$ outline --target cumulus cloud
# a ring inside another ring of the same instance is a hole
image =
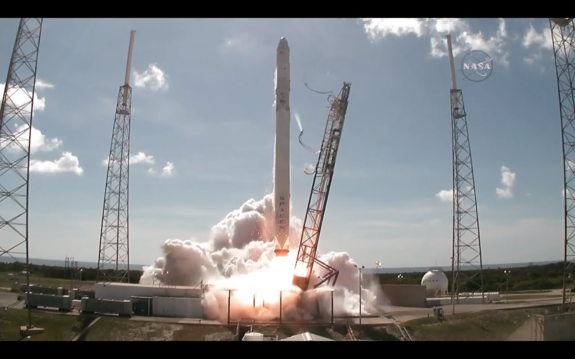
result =
[[[154,156],[150,155],[146,155],[146,153],[142,152],[138,152],[137,154],[133,155],[131,155],[129,159],[130,163],[130,165],[141,164],[154,164],[155,162]],[[103,165],[107,166],[109,162],[109,159],[104,159],[102,162]]]
[[[453,195],[454,191],[455,190],[452,189],[448,190],[442,190],[435,195],[441,202],[450,203],[454,202],[453,201]],[[461,197],[467,197],[473,195],[474,193],[471,186],[466,186],[466,191],[464,192],[459,192]]]
[[[534,28],[532,24],[530,24],[526,31],[523,37],[522,43],[525,48],[532,48],[530,47],[541,48],[551,50],[553,46],[552,41],[551,33],[550,29],[546,26],[539,30],[539,31]]]
[[[7,96],[9,97],[7,100],[7,105],[13,107],[20,109],[21,113],[28,114],[31,112],[31,103],[32,99],[31,88],[13,87],[8,89]],[[34,91],[34,111],[42,111],[46,108],[45,98],[38,96],[37,91]],[[36,84],[36,90],[48,88],[53,88],[54,86],[37,79]],[[5,88],[5,84],[0,82],[0,93],[4,94]]]
[[[510,169],[505,166],[501,166],[501,177],[502,175],[501,182],[504,188],[496,188],[496,193],[499,198],[506,199],[512,198],[513,196],[514,185],[515,185],[516,174],[511,172]]]
[[[16,152],[22,150],[22,148],[27,148],[29,135],[31,135],[30,145],[30,153],[33,154],[39,152],[49,152],[59,148],[63,145],[63,142],[57,138],[47,138],[41,131],[32,126],[31,134],[29,132],[29,126],[25,124],[17,125],[19,124],[15,124],[15,129],[12,135],[14,140],[8,140],[12,143],[7,143],[5,144],[8,150],[12,152]],[[4,147],[1,143],[0,147]],[[6,143],[6,140],[2,141]]]
[[[83,170],[80,166],[78,157],[73,155],[69,152],[64,152],[60,158],[56,160],[50,161],[30,160],[30,172],[47,173],[57,173],[70,172],[79,175],[83,175]]]
[[[160,176],[163,177],[172,177],[174,173],[174,169],[175,167],[173,163],[171,162],[167,162],[160,172]],[[151,175],[156,175],[157,173],[156,169],[152,168],[149,168],[147,172]]]
[[[25,151],[30,147],[30,164],[29,171],[39,173],[57,173],[70,172],[80,175],[84,172],[80,166],[78,157],[74,156],[71,152],[63,152],[60,158],[50,161],[38,160],[33,156],[41,152],[50,152],[63,147],[63,141],[57,138],[49,138],[38,129],[24,122],[23,124],[19,116],[13,116],[7,117],[8,121],[14,121],[12,124],[6,123],[4,128],[7,132],[0,143],[0,148],[6,148],[7,161],[15,161],[25,155]],[[31,88],[15,88],[8,88],[7,95],[7,105],[13,108],[25,117],[29,116],[32,109],[31,105],[32,99]],[[46,100],[37,95],[37,90],[54,88],[55,86],[37,78],[35,85],[33,112],[40,111],[44,111],[46,107]],[[0,84],[0,91],[5,91],[5,84]]]
[[[170,177],[173,175],[174,165],[172,162],[167,162],[166,166],[162,168],[162,173],[161,175],[165,177]]]
[[[538,63],[542,59],[543,55],[543,51],[549,51],[553,48],[551,31],[549,27],[545,26],[538,30],[534,28],[531,23],[523,36],[522,41],[522,45],[527,49],[534,49],[535,51],[523,59],[528,64],[532,65]]]
[[[451,190],[442,190],[436,194],[436,197],[440,199],[440,201],[445,202],[452,202],[453,198],[453,189],[449,189]]]
[[[144,88],[148,88],[155,91],[160,90],[167,90],[168,88],[167,77],[164,71],[162,70],[154,64],[150,64],[148,68],[142,73],[138,73],[137,71],[134,71],[135,85],[137,87]]]
[[[39,79],[37,79],[35,84],[35,88],[38,89],[51,89],[55,87],[54,85],[50,84]]]
[[[488,37],[484,35],[481,31],[473,32],[465,20],[458,18],[441,18],[437,19],[425,18],[363,18],[359,20],[371,42],[377,42],[390,35],[401,36],[411,35],[419,37],[425,36],[430,37],[430,54],[434,57],[443,57],[448,56],[445,35],[451,33],[453,52],[454,56],[473,50],[481,50],[494,57],[494,61],[507,66],[509,53],[504,49],[508,38],[505,20],[499,19],[498,28],[494,34]]]
[[[138,152],[137,154],[130,157],[130,163],[136,164],[140,163],[153,164],[155,163],[154,157],[151,155],[147,155],[143,152]]]

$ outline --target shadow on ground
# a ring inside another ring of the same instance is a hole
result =
[[[85,341],[90,331],[89,325],[95,320],[99,317],[96,316],[88,315],[80,315],[78,318],[79,323],[80,321],[79,328],[79,333],[81,333],[76,341]]]

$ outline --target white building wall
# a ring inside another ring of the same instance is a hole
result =
[[[185,297],[200,298],[203,296],[203,292],[200,288],[184,287],[166,287],[142,285],[138,284],[116,283],[97,283],[94,285],[95,297],[99,299],[129,300],[134,296],[154,297],[158,296],[167,297]]]
[[[153,316],[187,318],[196,318],[201,319],[203,316],[203,310],[202,299],[198,298],[185,298],[163,297],[154,297],[152,307]]]

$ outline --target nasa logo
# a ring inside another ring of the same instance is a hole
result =
[[[486,80],[491,74],[493,70],[493,62],[494,58],[490,56],[486,53],[480,50],[472,50],[465,55],[462,60],[461,67],[461,71],[465,78],[473,82],[481,82]]]

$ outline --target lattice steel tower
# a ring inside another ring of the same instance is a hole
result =
[[[136,31],[131,31],[125,79],[125,83],[121,86],[119,90],[109,156],[102,215],[98,261],[97,280],[103,282],[129,282],[129,172],[130,136],[132,88],[130,86],[130,76],[133,45]]]
[[[28,209],[29,197],[29,174],[32,125],[37,66],[43,19],[39,18],[22,18],[20,21],[5,84],[0,111],[0,262],[4,262],[10,257],[14,262],[24,257],[26,262],[27,284],[29,284],[29,213]],[[30,310],[28,316],[28,328],[33,327]]]
[[[340,271],[322,262],[316,257],[319,241],[333,177],[338,151],[348,106],[351,83],[345,83],[337,97],[330,95],[331,104],[323,139],[316,166],[313,173],[314,177],[308,204],[296,260],[292,284],[299,287],[303,291],[307,291],[312,278],[315,263],[320,266],[322,274],[315,286],[317,287],[324,283],[335,285]]]
[[[450,92],[451,106],[452,141],[453,175],[453,230],[452,253],[452,304],[459,302],[460,291],[462,284],[467,288],[466,292],[480,292],[484,303],[484,290],[482,268],[482,258],[479,221],[476,196],[474,175],[466,114],[461,90],[457,88],[451,41],[451,36],[447,34],[447,43],[449,55],[451,75],[451,88]]]
[[[571,292],[575,278],[575,167],[575,97],[573,89],[575,81],[575,26],[572,18],[551,18],[550,22],[558,87],[560,118],[561,116],[564,181],[564,271],[562,308],[564,312],[567,303],[572,296]]]

